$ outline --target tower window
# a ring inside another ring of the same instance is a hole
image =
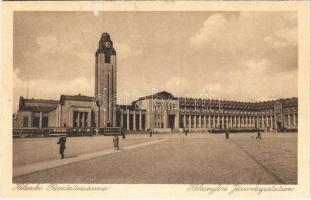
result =
[[[105,63],[110,63],[110,55],[107,51],[105,54]]]

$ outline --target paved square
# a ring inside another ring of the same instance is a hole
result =
[[[57,159],[60,158],[59,151],[59,145],[57,145],[58,137],[52,138],[36,138],[14,139],[13,142],[13,167],[39,162],[43,162],[47,160]],[[100,136],[98,137],[68,137],[67,139],[65,152],[66,158],[70,158],[82,154],[104,150],[111,149],[113,146],[112,141],[112,137],[108,136]],[[133,137],[123,140],[120,136],[120,142],[123,147],[126,146],[142,143],[147,141],[150,139],[145,135],[143,136]]]
[[[145,135],[138,135],[128,136],[126,140],[121,140],[121,146],[126,143],[129,145],[147,142],[151,140],[168,139],[160,143],[143,146],[137,148],[126,150],[80,162],[13,178],[13,183],[101,183],[134,184],[138,183],[147,184],[297,184],[297,133],[289,133],[285,134],[275,133],[262,133],[262,140],[253,139],[254,133],[247,133],[231,134],[230,139],[226,140],[223,134],[205,134],[190,134],[186,136],[178,134],[155,135],[150,139]],[[105,138],[107,144],[102,141],[102,145],[106,148],[111,148],[111,138]],[[18,149],[18,145],[14,145],[14,156],[21,156],[22,151]],[[81,147],[79,148],[84,148],[84,142],[80,137]],[[98,144],[103,139],[94,137]],[[15,163],[24,164],[23,160]],[[36,148],[32,151],[39,151]]]

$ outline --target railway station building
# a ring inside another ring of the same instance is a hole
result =
[[[298,99],[297,97],[267,101],[255,102],[246,102],[197,98],[177,97],[168,92],[164,91],[138,98],[129,105],[119,105],[116,103],[117,87],[117,62],[116,51],[108,33],[103,33],[99,42],[99,46],[95,54],[95,89],[94,96],[85,96],[80,94],[74,95],[61,95],[58,100],[28,99],[20,96],[18,112],[13,120],[13,128],[38,128],[77,127],[121,127],[126,130],[135,132],[151,129],[155,132],[181,132],[183,128],[189,129],[191,131],[207,131],[214,128],[226,129],[243,128],[261,128],[267,131],[278,131],[286,129],[297,129],[298,125]]]

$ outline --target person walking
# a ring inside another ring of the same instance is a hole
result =
[[[184,128],[183,127],[183,131],[185,135],[186,137],[189,131],[187,130],[189,129]]]
[[[148,129],[149,135],[151,139],[152,136],[152,129]]]
[[[228,130],[225,134],[226,139],[229,139],[229,133]]]
[[[125,130],[123,129],[121,129],[122,138],[125,139],[126,138],[125,134]]]
[[[116,135],[115,134],[113,138],[114,150],[118,149],[116,150],[119,150],[119,137]]]
[[[60,137],[57,143],[57,144],[61,145],[59,147],[59,154],[61,155],[61,159],[65,158],[64,157],[64,151],[66,147],[65,145],[66,141],[66,136],[61,136],[63,137]]]
[[[258,130],[256,139],[260,139],[261,141],[262,137],[261,139],[261,134],[260,130]]]

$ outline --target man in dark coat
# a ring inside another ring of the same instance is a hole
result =
[[[224,134],[226,135],[226,139],[229,139],[229,132],[228,131]]]
[[[258,130],[256,139],[260,139],[261,141],[261,134],[260,130]]]
[[[152,129],[148,129],[149,135],[151,139],[152,136]]]
[[[125,134],[125,130],[123,129],[121,129],[121,134],[123,139],[127,138],[126,137]]]
[[[65,158],[64,157],[64,151],[66,147],[65,146],[66,140],[66,136],[61,136],[63,137],[60,137],[57,143],[58,144],[60,145],[59,152],[60,156],[61,154],[61,159]]]

